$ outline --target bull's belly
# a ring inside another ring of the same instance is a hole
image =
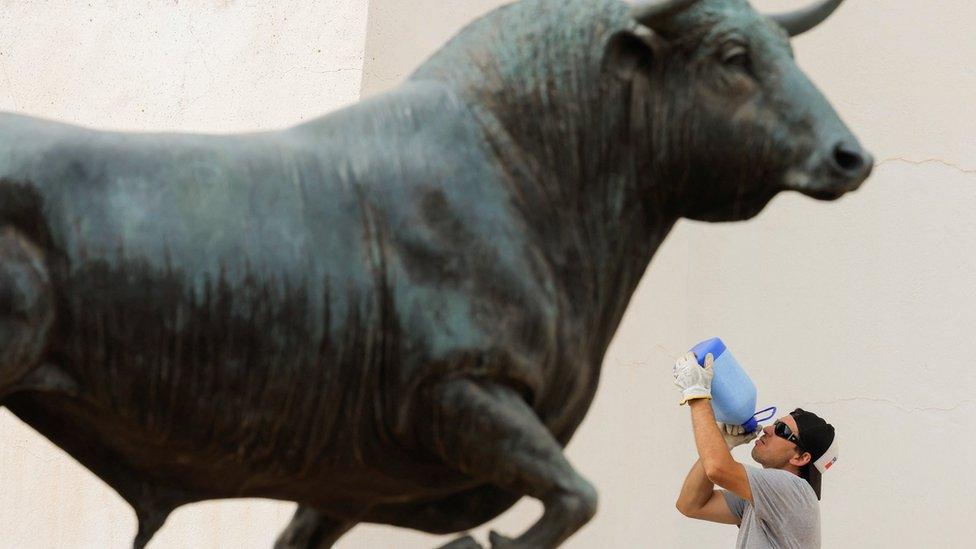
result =
[[[133,482],[163,487],[186,495],[187,501],[239,497],[257,497],[296,501],[342,518],[346,512],[351,518],[365,508],[425,507],[429,502],[452,501],[478,483],[426,458],[386,435],[377,422],[387,411],[374,408],[382,377],[354,376],[332,369],[325,375],[322,362],[294,363],[296,375],[264,379],[262,391],[239,391],[245,385],[231,373],[240,370],[239,365],[205,368],[207,379],[192,377],[201,374],[183,370],[179,375],[195,380],[180,387],[199,387],[210,393],[173,393],[157,381],[148,383],[144,370],[120,368],[122,364],[136,365],[147,358],[130,358],[104,370],[116,378],[112,385],[103,379],[80,378],[82,397],[69,397],[31,393],[14,396],[8,404],[14,412],[105,480],[125,497]],[[588,409],[592,392],[586,391],[545,415],[548,428],[565,445]],[[493,515],[510,505],[506,497],[483,512]],[[360,356],[345,366],[368,367],[369,356]],[[445,510],[441,519],[452,525],[457,517]],[[334,382],[339,379],[360,379],[358,386]],[[392,520],[376,516],[379,523]]]
[[[264,441],[250,447],[236,436],[227,437],[216,434],[203,445],[191,434],[194,424],[163,434],[90,399],[79,399],[40,393],[23,393],[11,397],[5,404],[18,416],[99,476],[131,502],[146,486],[184,495],[186,502],[217,498],[258,497],[294,501],[332,512],[338,516],[378,504],[401,504],[419,499],[430,499],[469,488],[475,483],[440,465],[416,459],[395,445],[387,445],[375,438],[361,437],[358,443],[341,444],[325,449],[292,444],[274,449],[274,442],[285,435],[295,435],[297,430],[264,431],[242,428],[238,431]],[[200,416],[198,423],[206,423],[210,419]]]

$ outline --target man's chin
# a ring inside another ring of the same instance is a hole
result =
[[[758,463],[762,463],[760,461],[759,445],[761,444],[758,439],[753,446],[750,453],[752,459]]]

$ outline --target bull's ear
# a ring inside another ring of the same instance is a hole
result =
[[[610,74],[624,81],[631,81],[635,75],[641,72],[649,72],[664,48],[664,41],[649,28],[644,26],[638,26],[637,28],[619,31],[610,37],[604,52],[602,62],[602,70],[604,74]]]

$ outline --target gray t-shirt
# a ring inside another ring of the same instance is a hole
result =
[[[745,466],[752,493],[753,500],[751,504],[733,493],[726,491],[722,492],[730,510],[740,521],[736,549],[809,549],[821,547],[819,503],[813,490],[805,480],[787,471],[775,469],[763,469]]]

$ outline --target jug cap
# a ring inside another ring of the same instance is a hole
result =
[[[699,365],[704,367],[705,356],[710,353],[713,355],[713,359],[716,359],[726,351],[726,346],[720,338],[716,337],[701,342],[694,346],[690,351],[694,353]]]

